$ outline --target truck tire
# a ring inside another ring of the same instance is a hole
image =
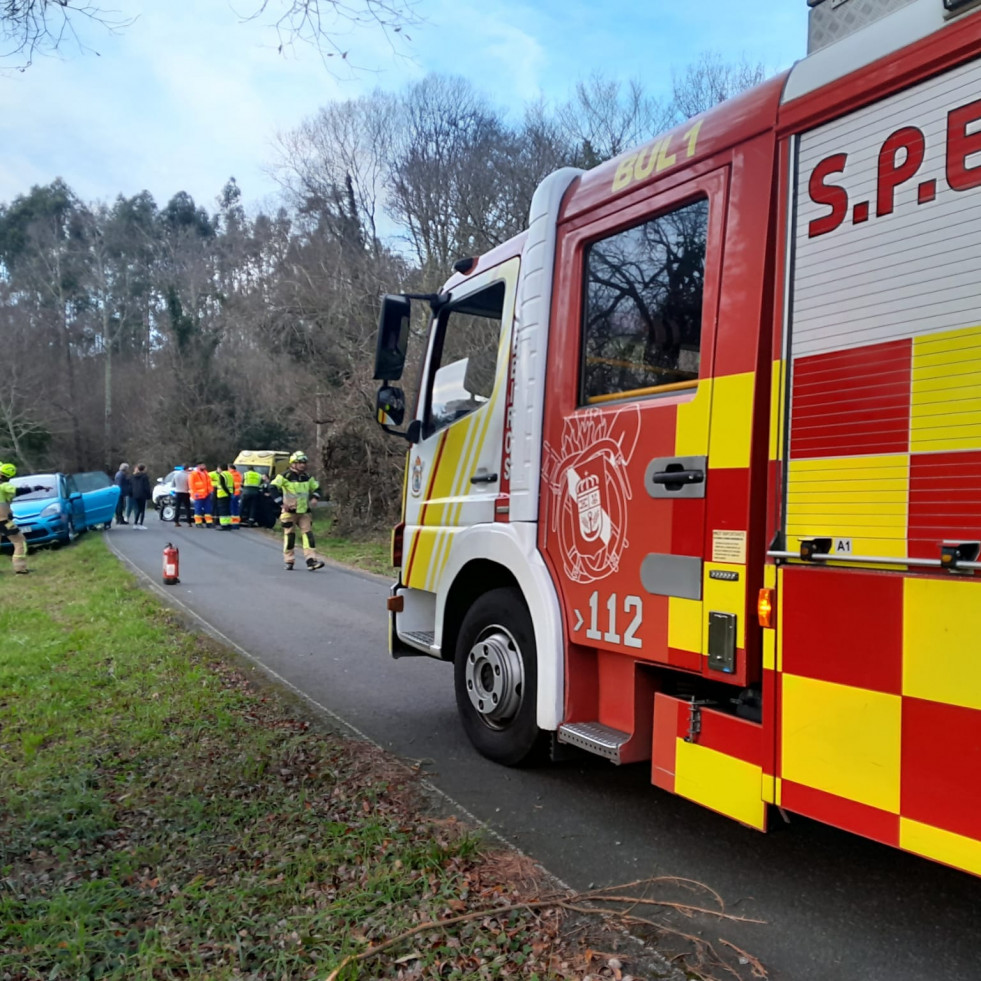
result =
[[[482,755],[503,765],[514,766],[530,760],[543,742],[537,724],[537,657],[532,619],[521,594],[516,588],[497,588],[479,597],[467,612],[459,632],[454,663],[454,675],[457,706],[467,737]]]

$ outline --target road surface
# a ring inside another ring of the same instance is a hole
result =
[[[385,579],[331,565],[315,573],[283,570],[279,539],[249,528],[230,532],[163,525],[151,512],[146,532],[123,526],[105,533],[111,548],[152,583],[161,584],[162,548],[170,540],[180,548],[181,583],[157,589],[241,648],[285,684],[401,758],[421,761],[432,784],[574,888],[614,884],[651,876],[678,876],[705,882],[722,896],[730,913],[765,920],[765,925],[686,921],[681,927],[713,941],[723,937],[763,960],[773,981],[981,981],[978,927],[981,910],[981,880],[801,818],[765,836],[651,786],[646,764],[619,768],[594,758],[525,770],[506,769],[485,760],[469,747],[456,718],[451,667],[425,658],[390,659],[386,651]],[[964,787],[981,806],[981,787]]]

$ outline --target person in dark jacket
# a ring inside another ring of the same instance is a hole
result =
[[[271,477],[267,474],[263,474],[261,479],[259,512],[258,523],[262,527],[271,529],[275,527],[281,508],[283,497],[281,490],[271,483]]]
[[[115,521],[117,525],[121,525],[128,524],[124,517],[127,500],[131,492],[131,478],[129,472],[130,468],[128,463],[122,462],[114,478],[114,482],[120,491],[116,506],[115,515]]]
[[[151,496],[151,488],[145,464],[139,463],[130,480],[130,495],[128,505],[128,514],[135,528],[145,529],[144,521],[146,505]]]

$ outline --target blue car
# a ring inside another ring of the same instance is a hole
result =
[[[10,480],[14,487],[30,487],[29,493],[18,495],[12,503],[13,516],[29,546],[70,542],[85,529],[100,526],[108,528],[112,522],[119,491],[107,474],[96,471],[69,475],[62,473],[35,474],[18,476]],[[3,547],[6,551],[12,547],[5,542]]]

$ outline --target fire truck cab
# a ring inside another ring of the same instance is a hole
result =
[[[383,299],[376,363],[379,422],[393,430],[405,420],[401,378],[412,302],[429,304],[431,324],[409,439],[402,523],[395,530],[390,642],[393,655],[424,654],[453,662],[457,703],[465,731],[480,752],[505,764],[519,764],[547,742],[577,747],[619,763],[649,761],[652,782],[763,831],[772,804],[981,875],[981,657],[981,562],[981,288],[975,266],[981,249],[981,11],[958,0],[811,0],[810,53],[790,71],[588,172],[562,169],[540,184],[525,232],[481,257],[463,260],[438,294]]]

